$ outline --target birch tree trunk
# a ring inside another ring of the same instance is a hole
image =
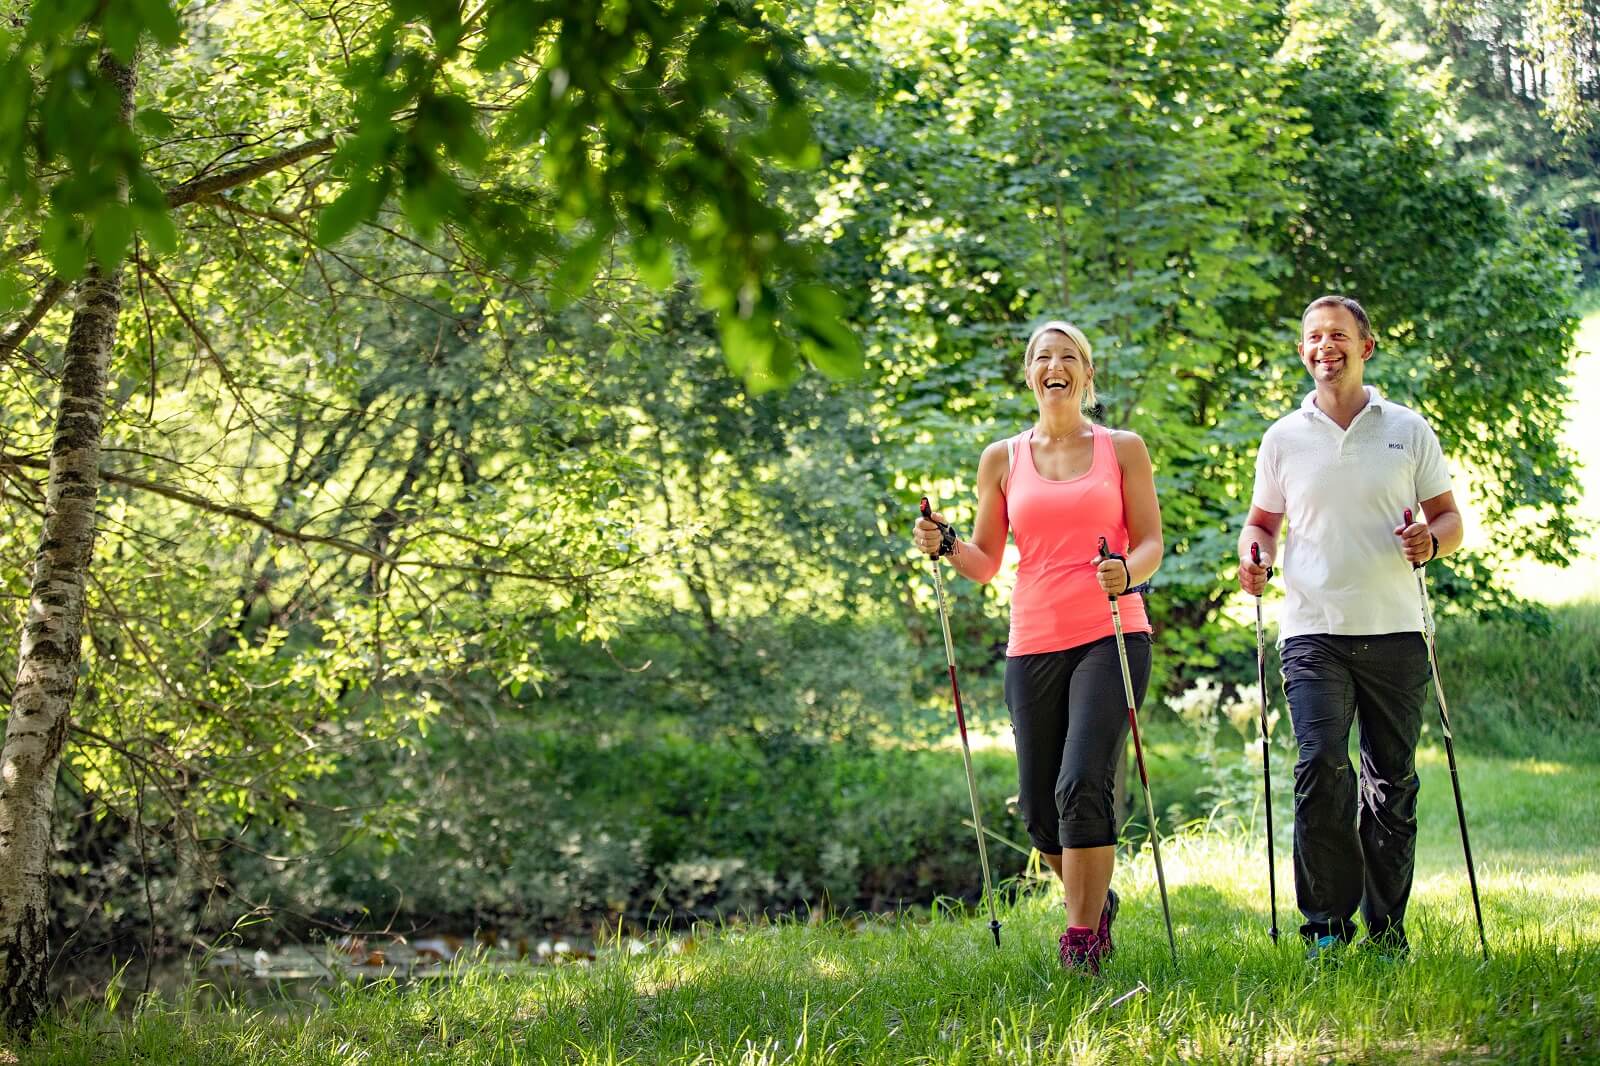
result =
[[[92,260],[79,286],[63,364],[47,486],[46,508],[40,545],[35,557],[28,613],[21,637],[17,677],[0,760],[0,1026],[25,1036],[46,1009],[48,886],[54,792],[78,680],[85,593],[95,528],[107,369],[119,322],[122,263],[107,272]],[[119,91],[123,124],[132,122],[135,72],[105,53],[99,71]],[[125,182],[118,195],[127,199]]]

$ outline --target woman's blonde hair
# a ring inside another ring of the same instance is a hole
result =
[[[1082,330],[1068,322],[1060,320],[1051,320],[1040,325],[1030,336],[1024,355],[1024,371],[1025,381],[1036,348],[1041,340],[1047,333],[1056,332],[1066,336],[1077,347],[1091,373],[1094,367],[1091,345]],[[1085,392],[1080,398],[1080,408],[1086,410],[1093,408],[1098,403],[1092,376],[1088,380]]]

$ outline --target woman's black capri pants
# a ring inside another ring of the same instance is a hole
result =
[[[1007,657],[1005,693],[1013,728],[1019,772],[1020,805],[1032,845],[1044,854],[1059,854],[1063,849],[1115,845],[1118,828],[1114,808],[1115,766],[1128,730],[1126,700],[1114,635],[1066,650]],[[1124,638],[1137,705],[1143,702],[1151,670],[1151,641],[1148,633],[1131,633]]]

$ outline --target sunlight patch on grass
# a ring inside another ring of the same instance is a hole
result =
[[[1532,599],[1549,604],[1567,603],[1600,597],[1600,536],[1592,530],[1600,521],[1600,424],[1591,414],[1600,408],[1600,309],[1585,315],[1576,338],[1578,352],[1570,381],[1572,398],[1562,440],[1580,461],[1577,516],[1591,525],[1591,533],[1580,541],[1573,565],[1566,569],[1518,559],[1503,573],[1507,586]],[[1475,476],[1471,469],[1460,469],[1458,475],[1457,497],[1466,523],[1466,547],[1482,550],[1491,545],[1482,519],[1483,509],[1470,490]]]
[[[564,965],[515,976],[465,970],[454,983],[336,989],[324,1010],[286,1021],[226,1010],[186,1013],[153,1002],[132,1019],[93,1013],[47,1029],[30,1062],[42,1064],[156,1062],[199,1065],[373,1062],[473,1066],[518,1063],[628,1064],[1017,1063],[1168,1061],[1229,1062],[1573,1061],[1600,1055],[1600,925],[1600,890],[1589,767],[1475,757],[1464,767],[1492,956],[1481,961],[1443,758],[1425,751],[1419,868],[1408,925],[1414,949],[1408,960],[1395,964],[1352,949],[1328,964],[1307,965],[1299,943],[1285,820],[1278,825],[1279,944],[1270,941],[1264,837],[1260,833],[1184,831],[1162,842],[1179,960],[1171,961],[1150,850],[1123,861],[1114,879],[1124,905],[1116,926],[1117,952],[1098,981],[1060,970],[1054,955],[1064,919],[1053,883],[1006,886],[1001,949],[995,950],[980,906],[936,907],[868,920],[830,918],[696,930],[687,951],[658,939],[642,955],[609,949],[591,966]]]
[[[1512,765],[1519,771],[1540,776],[1559,775],[1573,772],[1574,768],[1568,764],[1558,763],[1547,760],[1533,759],[1516,760]]]

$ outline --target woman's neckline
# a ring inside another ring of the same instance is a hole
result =
[[[1090,432],[1091,447],[1089,464],[1082,472],[1071,477],[1063,479],[1048,478],[1042,473],[1034,457],[1033,446],[1033,437],[1036,432],[1045,436],[1047,442],[1056,443],[1068,438],[1052,438],[1040,431],[1037,426],[1031,427],[1024,435],[1023,443],[1028,448],[1030,464],[1033,468],[1035,475],[1040,481],[1050,484],[1069,484],[1083,479],[1092,473],[1095,465],[1095,446],[1096,428],[1093,423],[1085,422]]]

